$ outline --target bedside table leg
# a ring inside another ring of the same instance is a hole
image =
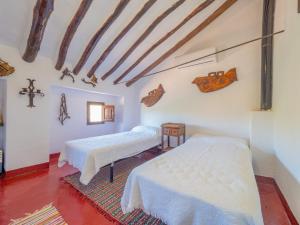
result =
[[[168,147],[170,147],[170,136],[168,136]]]
[[[181,145],[180,144],[180,136],[178,136],[177,139],[177,146]]]
[[[161,150],[165,149],[164,148],[164,135],[162,133],[161,142]]]
[[[110,183],[113,183],[114,177],[114,162],[112,162],[110,166]]]

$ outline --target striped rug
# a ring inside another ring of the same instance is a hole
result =
[[[31,214],[27,214],[25,217],[18,219],[11,220],[11,223],[8,225],[67,225],[67,224],[62,217],[56,208],[51,204],[50,204],[40,209],[42,210],[38,210]]]
[[[124,215],[121,209],[120,202],[123,192],[126,181],[129,174],[132,169],[136,166],[141,163],[141,159],[130,159],[125,162],[120,162],[117,165],[120,172],[116,171],[117,175],[115,175],[113,184],[108,181],[108,174],[109,176],[108,168],[102,169],[93,179],[87,186],[83,185],[79,182],[80,172],[64,177],[64,180],[78,191],[96,207],[99,211],[102,214],[108,219],[118,224],[127,225],[164,225],[164,223],[160,220],[144,213],[142,210],[136,210],[132,212]]]

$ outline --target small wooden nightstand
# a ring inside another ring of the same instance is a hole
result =
[[[182,135],[183,139],[183,144],[185,141],[185,124],[179,123],[165,123],[161,125],[162,131],[162,140],[161,146],[162,144],[162,150],[165,150],[164,145],[164,135],[167,135],[168,145],[166,149],[167,150],[171,149],[170,148],[170,136],[177,137],[177,145],[180,145],[180,138]]]

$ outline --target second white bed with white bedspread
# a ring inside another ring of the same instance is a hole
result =
[[[260,200],[251,162],[251,153],[245,141],[238,139],[223,137],[206,136],[196,135],[191,138],[184,144],[167,153],[160,156],[143,164],[132,171],[127,181],[121,203],[122,209],[124,213],[130,212],[137,208],[141,208],[147,213],[159,218],[169,225],[262,225],[263,221],[261,211]]]
[[[65,163],[69,163],[81,171],[80,182],[87,185],[95,175],[99,172],[100,168],[109,164],[125,158],[133,156],[160,144],[160,136],[158,128],[143,126],[137,126],[130,131],[113,134],[69,141],[65,143],[65,148],[61,153],[59,159],[58,166],[62,167]]]

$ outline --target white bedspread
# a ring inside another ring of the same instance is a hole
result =
[[[118,133],[114,134],[81,139],[65,142],[65,149],[61,153],[59,159],[58,166],[61,167],[67,162],[81,171],[80,182],[86,185],[99,171],[101,167],[121,159],[133,156],[138,154],[159,144],[160,140],[159,132],[154,128],[138,126],[131,131]]]
[[[159,218],[169,225],[262,225],[263,223],[259,196],[251,162],[251,153],[245,141],[238,139],[223,137],[207,136],[195,135],[184,144],[166,153],[135,168],[131,173],[127,181],[121,202],[122,209],[124,213],[130,212],[137,208],[141,208],[147,213]]]

